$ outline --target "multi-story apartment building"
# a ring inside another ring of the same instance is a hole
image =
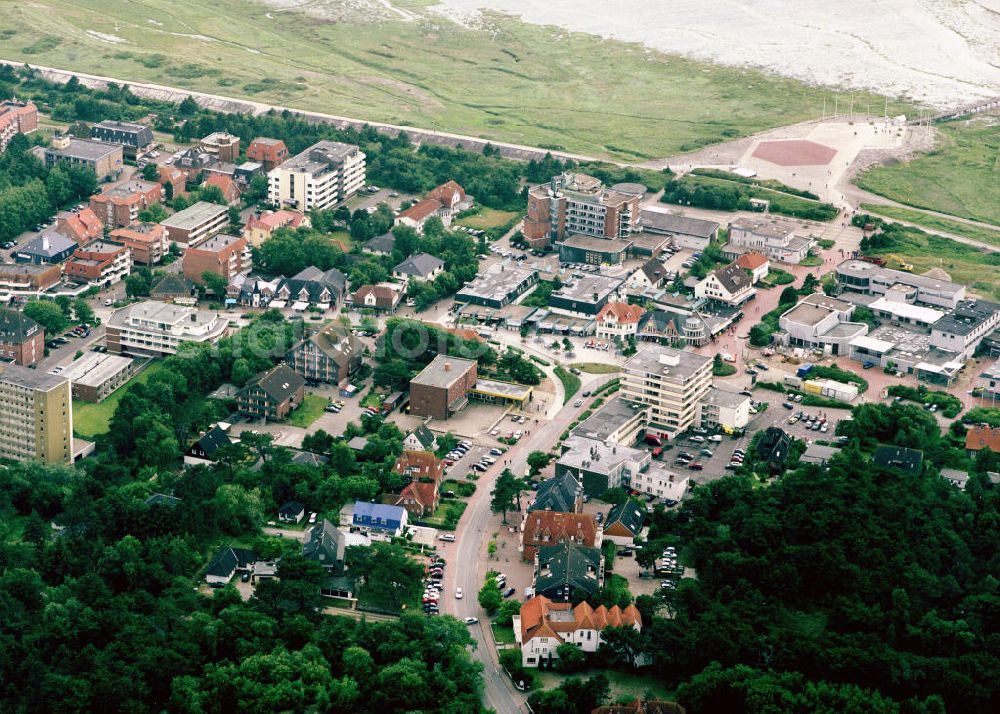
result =
[[[958,303],[952,312],[948,313],[931,327],[930,345],[945,351],[956,352],[964,359],[970,359],[979,345],[986,336],[994,332],[1000,324],[1000,304],[984,300],[970,299]]]
[[[741,217],[732,221],[729,226],[729,242],[724,252],[734,259],[740,254],[751,250],[762,254],[771,260],[792,264],[798,264],[807,256],[813,245],[812,239],[796,235],[794,228],[790,225],[773,219],[758,219]]]
[[[631,489],[653,497],[667,500],[680,501],[687,493],[690,483],[689,476],[669,470],[659,462],[654,462],[649,469],[644,470],[633,477],[630,485]]]
[[[239,157],[240,137],[224,132],[215,132],[203,138],[200,142],[200,148],[205,152],[213,156],[220,162],[233,163],[237,163]]]
[[[338,384],[347,378],[361,366],[363,359],[363,344],[334,321],[322,330],[305,339],[290,350],[284,358],[289,366],[308,380]]]
[[[237,394],[237,408],[240,413],[255,419],[272,420],[283,420],[303,401],[304,395],[305,379],[285,364],[279,364],[271,369],[261,373],[250,379],[244,387]]]
[[[168,243],[175,243],[191,246],[195,246],[221,231],[229,222],[227,206],[200,201],[160,222],[165,230]]]
[[[138,263],[149,266],[158,263],[167,252],[169,248],[165,230],[160,224],[152,223],[139,223],[128,227],[118,228],[110,232],[108,240],[125,246],[131,251],[133,263]]]
[[[130,274],[132,265],[131,251],[125,246],[101,240],[93,242],[74,251],[73,256],[64,264],[64,275],[87,283],[104,288],[121,281]]]
[[[293,208],[303,211],[328,208],[350,197],[364,186],[366,173],[365,155],[357,146],[324,140],[315,144],[269,172],[269,201],[273,204],[285,208]]]
[[[12,360],[14,364],[27,367],[34,365],[43,358],[45,346],[44,329],[35,321],[20,311],[0,307],[0,357],[4,360]]]
[[[251,142],[247,149],[247,158],[262,165],[265,172],[269,172],[287,160],[289,152],[283,140],[264,137],[258,137]]]
[[[23,296],[38,295],[58,284],[61,278],[61,269],[59,265],[43,264],[1,264],[0,269],[0,295],[6,294]]]
[[[91,138],[98,141],[122,147],[125,157],[133,160],[146,151],[154,142],[152,131],[148,126],[111,120],[106,120],[94,125],[91,129]]]
[[[125,227],[137,222],[139,212],[160,201],[162,194],[161,184],[140,180],[131,180],[90,197],[90,208],[103,222],[109,228]]]
[[[54,135],[50,146],[44,150],[44,160],[48,168],[61,164],[86,168],[93,171],[99,181],[111,178],[118,175],[123,167],[124,156],[121,146],[95,141],[71,138],[67,135]]]
[[[37,129],[38,123],[36,106],[30,101],[22,102],[15,99],[0,101],[0,153],[4,152],[13,136],[17,134],[26,134]]]
[[[69,380],[63,377],[16,365],[0,363],[0,457],[21,461],[38,461],[46,463],[71,463],[73,459],[72,428],[72,396]]]
[[[584,174],[567,172],[553,178],[549,183],[532,187],[528,194],[528,207],[523,229],[526,242],[535,248],[548,246],[573,235],[582,235],[615,240],[626,238],[639,230],[639,204],[645,188],[631,184],[621,184],[608,189],[597,178]]]
[[[251,252],[245,237],[221,234],[213,237],[195,247],[190,246],[185,250],[183,258],[183,273],[185,277],[197,283],[203,283],[203,273],[208,272],[218,275],[230,282],[236,275],[249,272],[252,267]]]
[[[107,345],[109,353],[157,357],[176,353],[179,345],[184,342],[214,342],[226,334],[229,321],[222,315],[189,307],[153,301],[146,301],[121,308],[113,313],[107,323]]]
[[[623,395],[625,399],[647,405],[647,430],[672,438],[701,421],[701,404],[711,386],[712,380],[711,359],[702,355],[658,345],[653,345],[642,350],[628,360],[624,366],[625,375]]]

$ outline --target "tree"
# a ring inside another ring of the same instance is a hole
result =
[[[204,271],[201,275],[202,282],[208,291],[218,299],[225,297],[227,293],[228,281],[222,276],[210,271]]]
[[[628,625],[620,627],[607,627],[602,632],[602,641],[599,653],[613,662],[621,663],[633,668],[637,667],[644,652],[648,649],[648,641],[641,632]]]
[[[160,178],[159,169],[158,165],[156,163],[150,162],[143,167],[141,171],[141,175],[144,180],[152,182],[158,182]]]
[[[606,503],[617,505],[626,501],[629,496],[625,489],[621,487],[615,487],[608,489],[600,496],[600,500]]]
[[[586,668],[587,656],[576,644],[570,643],[562,643],[556,649],[556,653],[557,659],[555,665],[556,670],[562,673],[567,674],[581,671]]]
[[[526,461],[530,469],[530,475],[534,476],[538,474],[547,467],[554,456],[548,452],[536,451],[532,451],[527,457]]]
[[[198,112],[199,106],[193,96],[189,95],[183,100],[182,100],[178,106],[179,113],[183,116],[191,116]]]
[[[807,273],[803,280],[803,284],[799,292],[800,295],[809,295],[815,292],[816,288],[819,284],[819,281],[813,273]]]
[[[799,296],[799,292],[793,286],[788,286],[783,289],[779,297],[779,304],[784,305],[797,303]]]
[[[495,578],[489,577],[480,590],[477,597],[479,605],[490,615],[497,611],[503,601],[503,597]]]
[[[92,324],[95,318],[93,309],[89,303],[83,298],[79,298],[73,302],[73,310],[76,320],[82,324]]]
[[[56,303],[50,300],[39,299],[28,302],[23,309],[23,313],[40,324],[48,335],[57,335],[65,330],[68,324],[66,317]]]
[[[507,468],[498,476],[491,494],[491,512],[503,514],[503,524],[507,523],[506,517],[507,511],[512,508],[514,499],[518,500],[517,510],[520,510],[520,495],[526,489],[523,481],[514,477],[513,473]]]
[[[166,211],[160,203],[152,203],[145,209],[139,212],[138,217],[141,222],[152,223],[158,223],[166,219],[168,215]]]

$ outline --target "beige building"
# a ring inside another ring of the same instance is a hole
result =
[[[228,210],[227,206],[200,201],[191,206],[174,214],[161,222],[165,232],[168,243],[176,243],[188,246],[195,246],[207,240],[221,231],[229,222]]]
[[[624,396],[626,400],[648,405],[647,414],[647,432],[660,434],[672,439],[692,426],[699,425],[701,421],[701,405],[712,384],[712,360],[704,356],[659,345],[653,345],[640,351],[625,363]]]
[[[72,396],[69,380],[64,377],[10,364],[0,364],[0,457],[21,461],[38,461],[46,463],[71,463],[73,458],[72,437]]]
[[[269,202],[282,208],[291,208],[305,211],[328,208],[350,197],[364,186],[366,174],[366,156],[357,146],[330,141],[320,141],[269,172]]]
[[[129,381],[133,374],[133,360],[124,356],[95,352],[88,352],[68,366],[59,376],[71,381],[73,397],[90,402],[100,402]]]
[[[109,353],[156,357],[176,353],[179,345],[184,342],[215,342],[227,332],[228,322],[225,317],[214,312],[200,311],[194,308],[154,301],[147,301],[130,305],[115,311],[107,321],[107,345]]]

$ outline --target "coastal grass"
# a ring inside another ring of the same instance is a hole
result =
[[[93,438],[107,433],[112,416],[120,401],[131,386],[144,383],[149,380],[151,376],[162,369],[162,362],[156,361],[147,366],[140,374],[99,403],[92,403],[73,399],[73,430],[76,435],[85,438]]]
[[[989,244],[1000,246],[1000,228],[993,230],[913,209],[872,203],[863,203],[859,206],[864,212],[915,224],[931,230],[939,231]]]
[[[937,147],[932,151],[909,162],[871,168],[857,179],[857,183],[861,188],[913,207],[936,211],[1000,226],[1000,129],[997,125],[997,117],[993,115],[974,120],[955,121],[938,126]]]
[[[429,10],[425,0],[394,0],[393,5],[418,17],[413,21],[364,16],[346,6],[327,5],[344,16],[328,20],[248,0],[147,0],[141,3],[112,0],[49,0],[6,3],[3,25],[7,32],[0,55],[5,59],[152,83],[339,115],[460,133],[619,160],[641,162],[817,117],[840,92],[748,68],[723,67],[650,50],[642,45],[607,40],[488,13],[477,28],[462,27]],[[892,113],[910,113],[910,105],[890,101]],[[881,103],[883,98],[854,93],[855,101]]]
[[[307,428],[322,415],[329,400],[316,395],[306,395],[303,401],[290,415],[287,422],[292,426],[303,428]]]

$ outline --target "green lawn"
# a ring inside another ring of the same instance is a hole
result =
[[[818,116],[838,92],[744,67],[722,67],[649,50],[640,46],[529,24],[490,13],[484,29],[465,28],[431,12],[428,0],[393,0],[393,6],[422,16],[419,21],[407,22],[376,4],[300,3],[333,15],[322,18],[246,0],[146,0],[137,3],[114,0],[5,2],[3,27],[14,34],[5,37],[1,54],[8,59],[161,84],[373,120],[424,127],[626,160],[660,157]],[[881,105],[882,99],[855,91],[855,100]],[[889,112],[910,114],[911,106],[890,102]]]
[[[989,244],[1000,245],[1000,229],[992,230],[926,213],[919,210],[871,203],[861,203],[860,208],[865,212],[889,218],[905,221],[919,225],[932,230],[937,230]]]
[[[571,364],[570,367],[578,369],[582,372],[593,374],[610,374],[620,372],[621,368],[617,366],[609,364],[584,362]]]
[[[569,402],[572,397],[581,387],[581,381],[579,377],[560,366],[555,366],[554,371],[555,375],[559,378],[563,385],[565,393],[564,396],[564,404]]]
[[[613,702],[626,695],[637,697],[643,697],[645,692],[652,692],[656,698],[674,700],[674,691],[663,684],[659,677],[652,674],[624,672],[608,669],[595,670],[573,675],[563,675],[550,670],[539,669],[535,671],[545,689],[557,687],[570,676],[588,677],[602,671],[609,679],[610,689],[609,701]]]
[[[938,136],[935,150],[906,163],[872,168],[858,178],[858,186],[908,205],[1000,225],[1000,129],[990,125],[991,118],[987,116],[980,119],[950,123],[938,126]]]
[[[511,625],[501,626],[491,623],[491,627],[494,639],[497,644],[513,644],[516,642],[514,632]]]
[[[118,404],[130,386],[146,382],[150,377],[162,368],[162,363],[157,360],[144,369],[138,376],[116,391],[103,401],[97,404],[73,399],[73,427],[74,433],[83,438],[93,438],[107,432],[111,418]]]
[[[306,395],[302,404],[293,411],[288,420],[289,425],[303,428],[307,428],[323,414],[328,402],[326,398],[314,395]]]
[[[476,214],[464,217],[456,220],[456,224],[468,227],[473,229],[484,230],[505,225],[519,215],[512,211],[505,211],[497,210],[486,207],[480,207]]]

